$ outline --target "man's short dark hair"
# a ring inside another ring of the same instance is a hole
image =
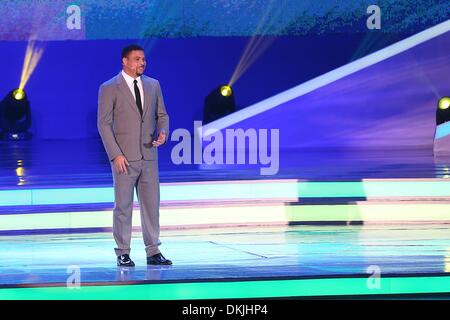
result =
[[[128,57],[129,53],[133,51],[144,51],[144,50],[141,46],[134,44],[132,44],[127,46],[122,49],[122,58]]]

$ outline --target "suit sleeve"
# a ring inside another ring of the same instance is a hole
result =
[[[159,81],[157,83],[157,106],[156,110],[157,126],[157,132],[158,134],[163,131],[165,132],[167,138],[169,135],[169,117],[166,110],[162,94],[162,92]]]
[[[98,99],[98,105],[97,124],[98,130],[109,159],[111,161],[116,157],[123,154],[115,138],[113,130],[113,120],[114,98],[114,94],[109,86],[102,85],[99,90]]]

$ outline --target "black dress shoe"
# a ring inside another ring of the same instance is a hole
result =
[[[128,254],[124,254],[117,257],[117,266],[119,266],[134,267],[135,265],[133,261],[132,261]]]
[[[167,259],[160,253],[154,255],[153,256],[147,257],[147,264],[150,265],[172,265],[172,261]]]

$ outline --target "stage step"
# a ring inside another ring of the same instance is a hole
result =
[[[160,222],[162,230],[189,228],[209,228],[235,226],[279,225],[310,224],[328,225],[333,224],[356,225],[370,224],[441,223],[450,223],[450,201],[400,201],[396,202],[382,201],[356,201],[345,204],[304,204],[282,203],[235,204],[209,205],[196,206],[192,204],[160,207]],[[0,215],[0,235],[39,234],[58,233],[95,232],[109,232],[112,227],[112,210],[70,211],[28,213],[4,213]],[[139,207],[133,209],[133,226],[137,231],[140,227],[140,220]]]
[[[360,181],[320,181],[282,180],[252,180],[230,181],[193,182],[185,183],[161,183],[161,203],[184,203],[188,202],[197,203],[269,200],[291,202],[307,199],[334,198],[349,198],[369,200],[418,200],[450,200],[450,184],[448,179],[440,178],[431,179],[364,179]],[[7,206],[59,205],[113,203],[114,199],[113,187],[87,188],[61,188],[0,190],[0,207]]]

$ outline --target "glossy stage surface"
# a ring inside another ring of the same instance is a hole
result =
[[[274,175],[262,176],[259,169],[265,165],[224,165],[220,166],[188,164],[174,165],[171,159],[171,144],[161,148],[159,155],[160,182],[178,182],[262,179],[301,179],[325,181],[350,181],[372,178],[445,178],[450,175],[450,155],[433,156],[432,145],[401,149],[397,148],[385,149],[354,149],[336,148],[280,150],[279,171]],[[100,140],[52,140],[9,142],[0,141],[0,189],[22,188],[112,186],[111,168]]]
[[[110,168],[99,141],[64,142],[60,141],[1,143],[0,182],[0,299],[175,299],[370,296],[450,293],[450,229],[450,187],[448,180],[450,162],[448,157],[435,158],[427,148],[400,150],[312,150],[299,153],[285,151],[280,156],[280,172],[274,176],[260,176],[258,167],[211,168],[171,165],[167,153],[160,156],[161,196],[161,252],[175,263],[172,267],[146,266],[139,221],[139,205],[135,202],[133,225],[134,229],[131,256],[137,266],[133,268],[117,268],[113,249],[114,243],[111,233],[113,198]]]
[[[339,279],[365,280],[347,293],[356,294],[399,293],[385,281],[392,278],[410,282],[410,288],[419,277],[431,276],[437,278],[447,277],[450,270],[450,253],[449,224],[430,224],[426,225],[314,226],[216,228],[191,230],[176,230],[163,232],[161,250],[175,263],[171,266],[146,266],[144,250],[139,232],[134,234],[132,244],[132,256],[137,266],[133,268],[117,268],[112,250],[114,244],[110,235],[105,233],[8,237],[1,237],[0,255],[5,258],[0,263],[0,298],[27,297],[27,290],[57,286],[64,290],[63,297],[70,297],[78,292],[78,298],[83,298],[82,291],[68,289],[69,276],[77,270],[82,290],[102,285],[123,285],[127,287],[142,284],[177,284],[189,288],[189,283],[225,284],[229,282],[274,281],[309,280],[309,284],[291,291],[292,295],[308,295],[307,287],[312,295],[332,295],[339,292]],[[184,297],[177,290],[163,293],[159,298],[192,298],[198,294],[204,298],[211,297],[206,289],[195,293],[187,291]],[[378,287],[366,288],[374,272],[379,272],[382,281]],[[318,282],[326,279],[333,285],[317,293]],[[420,288],[434,292],[433,282]],[[282,291],[275,289],[271,294],[285,296]],[[103,298],[109,287],[102,287],[105,291],[97,297]],[[234,297],[231,293],[223,292],[222,297]],[[137,297],[124,293],[123,299]],[[252,288],[246,294],[251,296]],[[234,292],[239,296],[244,292]]]
[[[175,263],[171,266],[146,266],[144,249],[140,232],[133,235],[131,256],[136,264],[136,268],[116,268],[113,250],[114,242],[108,233],[28,236],[2,238],[1,256],[8,258],[1,261],[1,285],[60,283],[66,284],[68,266],[79,266],[81,270],[81,283],[90,283],[124,281],[160,281],[175,280],[180,281],[261,278],[347,276],[352,275],[368,275],[370,266],[377,265],[383,275],[410,275],[445,274],[450,272],[450,224],[432,224],[423,226],[416,225],[366,226],[308,226],[219,228],[163,232],[161,251]]]

